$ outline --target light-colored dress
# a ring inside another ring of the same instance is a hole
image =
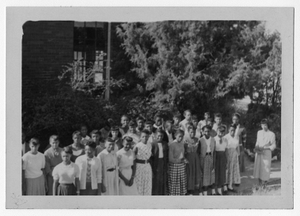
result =
[[[25,153],[22,158],[23,162],[23,170],[25,171],[26,187],[26,195],[45,195],[45,177],[44,177],[42,169],[46,168],[45,167],[46,162],[45,157],[42,153],[39,152],[35,155],[30,152]]]
[[[101,160],[102,166],[102,182],[106,188],[106,192],[102,194],[104,195],[119,195],[119,179],[118,174],[117,157],[115,152],[113,151],[109,153],[106,149],[99,153],[100,154],[96,157]]]
[[[254,172],[253,174],[254,178],[258,178],[264,181],[268,181],[270,177],[271,162],[272,154],[271,150],[272,151],[276,148],[275,135],[274,133],[268,130],[268,131],[267,131],[262,130],[258,131],[257,136],[256,146],[263,147],[268,147],[271,149],[262,150],[264,151],[260,153],[256,153],[255,157]]]
[[[130,180],[132,175],[132,167],[134,163],[135,157],[134,153],[132,150],[128,150],[128,152],[125,151],[124,148],[117,152],[117,157],[120,157],[119,164],[119,170],[126,179]],[[129,186],[125,185],[124,181],[120,178],[119,181],[119,195],[138,195],[138,192],[137,187],[135,182],[134,181],[132,186]]]
[[[237,137],[233,137],[229,134],[228,134],[224,137],[227,141],[227,166],[226,179],[226,183],[230,185],[235,184],[240,184],[241,182],[240,177],[240,173],[238,155],[239,140]]]
[[[150,163],[141,164],[143,163],[136,163],[137,167],[135,180],[139,194],[140,195],[151,195],[152,193],[152,170],[150,164]],[[134,147],[133,151],[135,152],[136,150],[134,149],[137,149],[136,159],[141,160],[149,160],[151,156],[151,153],[152,147],[150,143],[145,144],[141,142],[140,142]]]

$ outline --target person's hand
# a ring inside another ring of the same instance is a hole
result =
[[[76,195],[79,196],[80,195],[80,191],[76,191]]]
[[[119,155],[117,157],[118,164],[120,164],[120,162],[122,157],[123,156]]]
[[[98,189],[98,193],[96,194],[101,195],[101,189]]]
[[[132,186],[134,182],[134,178],[132,176],[131,179],[129,181],[129,186],[131,187]]]
[[[129,180],[125,178],[124,180],[123,180],[126,186],[129,186],[130,180]]]

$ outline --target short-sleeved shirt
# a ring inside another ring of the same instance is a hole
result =
[[[70,184],[74,182],[75,178],[79,178],[79,169],[78,165],[72,162],[68,165],[66,165],[63,163],[58,164],[54,169],[52,175],[53,173],[53,179],[59,181],[59,183],[64,184]]]
[[[35,155],[30,152],[25,153],[22,158],[23,162],[23,170],[25,170],[25,178],[37,178],[44,174],[43,173],[42,169],[46,168],[45,167],[46,162],[45,157],[42,153],[38,152]]]
[[[225,150],[227,147],[227,139],[226,139],[223,137],[219,138],[221,137],[218,136],[214,137],[214,138],[216,142],[216,151],[225,151]]]
[[[228,148],[237,148],[239,145],[239,139],[237,137],[233,137],[229,134],[227,134],[226,136],[225,134],[225,139],[226,139],[228,144],[227,147]]]

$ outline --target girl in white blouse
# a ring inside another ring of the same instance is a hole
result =
[[[261,120],[261,126],[262,130],[258,131],[257,135],[257,139],[255,148],[256,156],[255,154],[254,172],[253,174],[254,178],[258,178],[259,182],[259,185],[261,185],[265,186],[270,177],[271,160],[272,156],[272,151],[276,148],[275,135],[275,134],[268,129],[268,123],[266,119]]]

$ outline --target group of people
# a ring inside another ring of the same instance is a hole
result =
[[[23,139],[22,148],[22,189],[23,195],[209,195],[223,195],[235,189],[241,182],[240,172],[244,172],[245,168],[244,161],[244,153],[246,142],[246,130],[240,123],[240,115],[236,113],[232,115],[232,123],[227,127],[222,121],[222,115],[218,113],[214,115],[214,122],[210,117],[209,113],[204,113],[204,120],[198,121],[197,117],[189,110],[185,110],[183,121],[180,114],[173,116],[173,120],[165,120],[160,113],[155,115],[154,122],[140,117],[131,121],[127,115],[121,116],[121,127],[115,126],[112,119],[108,120],[105,127],[100,130],[92,130],[88,136],[88,126],[82,125],[80,129],[72,134],[73,143],[63,148],[59,147],[59,137],[55,135],[50,136],[49,141],[50,146],[43,154],[38,151],[40,144],[38,138],[32,138],[27,144]],[[271,152],[276,146],[274,133],[269,130],[267,119],[262,119],[261,124],[262,130],[258,131],[255,149],[256,154],[254,170],[254,177],[259,179],[259,184],[264,185],[270,177],[271,157]]]

